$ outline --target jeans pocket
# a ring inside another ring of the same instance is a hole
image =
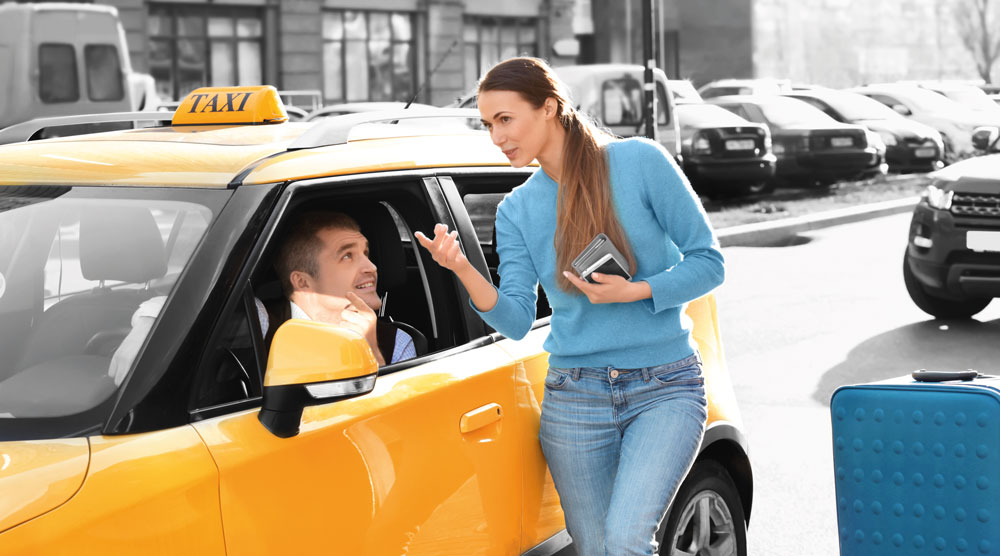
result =
[[[663,385],[678,386],[690,386],[695,385],[700,386],[704,386],[704,379],[701,372],[701,366],[698,362],[688,366],[667,370],[657,374],[652,374],[652,379],[656,382]]]
[[[559,390],[564,388],[569,378],[568,372],[550,367],[548,370],[545,380],[545,388],[553,390]]]

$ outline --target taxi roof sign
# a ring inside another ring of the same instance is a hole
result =
[[[274,86],[245,86],[243,87],[202,87],[191,92],[179,105],[173,116],[172,125],[243,125],[280,123],[288,120],[283,104]]]

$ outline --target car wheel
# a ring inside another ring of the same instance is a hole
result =
[[[718,462],[706,460],[695,463],[676,495],[671,511],[657,535],[660,546],[659,551],[660,556],[747,556],[745,516],[736,487],[727,471]]]
[[[904,255],[903,268],[904,283],[911,300],[924,312],[939,319],[952,318],[969,318],[983,310],[992,300],[992,298],[975,298],[954,300],[940,297],[928,293],[912,271],[908,253]]]

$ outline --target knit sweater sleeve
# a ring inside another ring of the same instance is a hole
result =
[[[658,222],[678,248],[683,258],[679,263],[647,278],[653,297],[645,302],[652,314],[678,306],[703,296],[722,284],[725,275],[723,255],[705,212],[697,196],[669,153],[659,144],[652,141],[641,141],[639,165],[642,171],[646,197]]]
[[[496,305],[490,311],[482,311],[469,301],[486,323],[505,336],[517,340],[523,338],[530,330],[536,315],[538,275],[529,254],[522,232],[515,222],[513,203],[506,199],[498,206],[495,226],[496,232],[496,247],[499,257],[498,271],[500,280]]]

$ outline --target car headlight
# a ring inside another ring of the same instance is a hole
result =
[[[898,140],[896,136],[892,133],[884,130],[879,130],[881,131],[877,131],[878,136],[880,137],[886,146],[894,146],[898,144]]]
[[[935,185],[929,185],[925,191],[923,197],[927,204],[933,208],[943,210],[949,210],[951,206],[954,193],[953,191],[944,189]]]

